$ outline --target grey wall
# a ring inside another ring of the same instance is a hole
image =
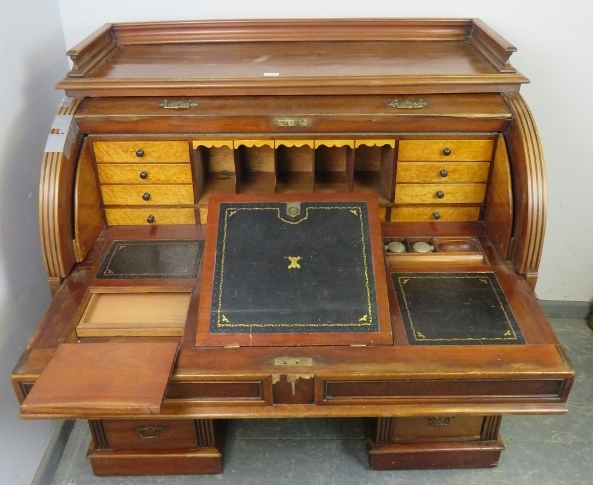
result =
[[[68,67],[64,56],[65,46],[57,0],[30,0],[23,2],[3,2],[0,17],[0,169],[0,485],[30,484],[55,424],[47,421],[19,421],[18,404],[10,382],[10,374],[44,312],[49,300],[39,241],[37,206],[40,163],[50,125],[63,95],[52,88]]]

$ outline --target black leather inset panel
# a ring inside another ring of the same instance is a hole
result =
[[[300,203],[299,212],[290,216],[286,203],[222,203],[220,209],[210,331],[216,333],[370,332],[378,330],[377,308],[366,202],[314,203]]]
[[[494,274],[486,273],[409,273],[392,275],[408,339],[410,344],[451,345],[500,344],[524,344],[525,340],[502,290]]]
[[[97,275],[96,279],[129,279],[152,278],[195,278],[202,253],[203,241],[187,240],[169,240],[165,241],[113,241]]]

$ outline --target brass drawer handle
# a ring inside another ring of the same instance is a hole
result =
[[[427,420],[430,426],[448,426],[453,418],[453,416],[438,416],[436,417],[427,417]]]
[[[141,148],[136,151],[136,156],[139,157],[143,157],[145,153],[143,149],[142,150]]]
[[[161,426],[147,426],[143,427],[138,427],[134,430],[140,435],[141,438],[146,439],[159,438],[161,433],[165,428]]]
[[[444,198],[444,194],[445,195],[443,191],[442,190],[438,190],[436,193],[437,198],[441,199]]]
[[[146,201],[150,200],[150,194],[149,192],[145,192],[142,196],[142,198],[145,202]]]
[[[147,218],[147,223],[151,224],[154,223],[155,219],[153,215],[149,215]]]
[[[140,176],[141,179],[146,179],[148,176],[148,172],[146,171],[142,171],[139,176]]]
[[[451,150],[449,148],[445,147],[443,150],[443,154],[446,156],[452,155],[451,154]]]
[[[440,213],[438,211],[434,211],[432,215],[435,220],[439,220],[441,217]]]
[[[448,176],[448,172],[445,168],[441,169],[439,173],[440,173],[441,177],[443,177],[443,178]]]

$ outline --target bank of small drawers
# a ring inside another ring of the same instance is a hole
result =
[[[494,145],[492,139],[468,140],[423,140],[403,140],[399,142],[396,177],[394,206],[391,211],[391,221],[409,222],[414,221],[424,222],[433,221],[474,221],[479,219],[481,205],[484,201]]]
[[[190,207],[194,202],[194,194],[188,141],[95,141],[93,145],[102,197],[108,224],[113,225],[172,224],[195,224],[195,211]]]

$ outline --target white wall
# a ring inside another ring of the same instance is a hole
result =
[[[511,59],[514,66],[532,80],[532,84],[523,87],[522,91],[535,116],[545,149],[548,171],[549,210],[547,232],[536,292],[541,300],[593,301],[593,222],[589,210],[593,205],[593,163],[588,162],[593,151],[589,146],[593,124],[593,91],[590,87],[593,70],[593,31],[589,24],[593,11],[592,3],[582,0],[522,2],[514,0],[458,0],[454,1],[428,0],[414,2],[391,0],[370,0],[362,2],[303,0],[296,2],[280,2],[276,0],[198,2],[191,0],[174,0],[166,3],[142,0],[104,0],[100,2],[85,0],[59,0],[66,43],[70,48],[103,23],[132,21],[241,18],[362,17],[476,17],[482,19],[519,49]]]
[[[38,228],[37,203],[40,164],[49,128],[62,94],[52,88],[68,66],[63,56],[65,47],[57,0],[31,0],[24,2],[3,2],[0,18],[0,101],[0,361],[0,485],[30,484],[54,427],[53,422],[25,421],[19,420],[18,403],[11,385],[9,376],[50,301],[41,257]]]

